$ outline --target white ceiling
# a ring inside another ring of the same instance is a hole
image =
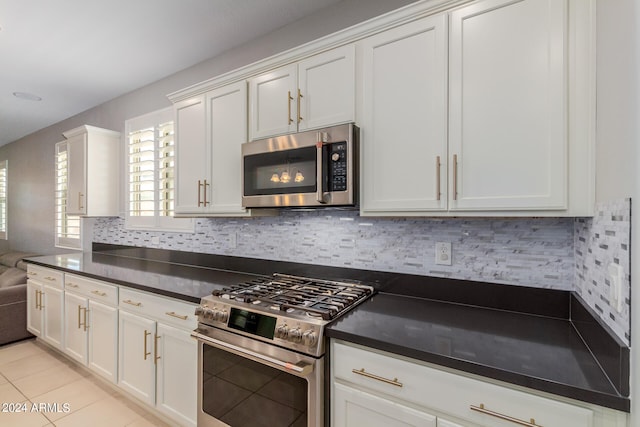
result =
[[[315,12],[341,0],[0,0],[0,146],[5,144],[200,62]],[[38,95],[42,101],[25,100],[13,96],[14,91]]]

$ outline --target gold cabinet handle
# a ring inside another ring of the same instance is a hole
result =
[[[78,329],[81,329],[82,326],[81,321],[81,309],[82,309],[81,305],[78,305]]]
[[[298,123],[300,123],[303,119],[301,116],[301,104],[303,96],[301,93],[300,89],[298,89],[297,109]]]
[[[84,328],[84,332],[86,332],[89,327],[87,319],[89,310],[86,308],[84,308],[84,325],[83,323]]]
[[[288,101],[287,99],[288,105],[288,124],[290,124],[294,122],[294,121],[291,117],[291,102],[293,99],[293,97],[291,95],[291,91],[288,91],[287,95]]]
[[[84,209],[82,200],[84,196],[83,193],[79,192],[78,195],[78,208],[80,209]]]
[[[441,180],[440,176],[441,172],[441,167],[440,156],[437,156],[436,159],[436,200],[439,201],[441,200]]]
[[[44,279],[48,281],[56,281],[56,278],[50,276],[46,276]]]
[[[186,315],[182,315],[176,314],[176,313],[172,311],[173,312],[166,312],[165,314],[169,316],[177,318],[183,320],[187,320],[188,318],[188,316]]]
[[[144,332],[144,358],[145,362],[147,360],[147,356],[151,355],[151,352],[148,352],[147,349],[147,337],[152,334],[145,329]]]
[[[458,161],[457,154],[454,154],[453,157],[453,200],[457,200],[457,194],[458,196],[457,187],[457,175]]]
[[[198,180],[198,205],[196,206],[200,207],[202,205],[201,196],[201,189],[202,185],[201,180]]]
[[[96,290],[93,290],[91,293],[98,296],[105,297],[107,296],[107,293]]]
[[[138,307],[141,307],[142,305],[142,303],[138,302],[134,302],[129,299],[127,300],[123,300],[123,303],[131,305]]]
[[[203,202],[203,206],[206,207],[210,202],[207,201],[207,187],[210,186],[210,185],[205,178],[203,186],[203,196],[204,200]]]
[[[364,368],[359,369],[361,370],[353,369],[352,368],[352,372],[359,375],[379,381],[392,385],[399,387],[403,387],[403,383],[399,382],[397,378],[394,378],[393,380],[378,376],[377,375],[366,372]]]
[[[158,355],[158,341],[161,337],[156,334],[154,336],[154,364],[158,365],[157,364],[157,361],[162,357]]]
[[[79,286],[78,285],[71,282],[67,282],[65,285],[66,287],[75,288],[79,288]]]
[[[481,403],[480,406],[470,405],[470,409],[496,418],[514,423],[522,426],[531,427],[543,427],[540,425],[535,423],[535,419],[531,418],[529,422],[493,411],[489,410],[485,408],[484,404]]]
[[[35,290],[35,308],[36,310],[40,310],[41,309],[40,304],[41,304],[40,297],[40,293],[42,293],[38,290]]]
[[[37,307],[40,311],[41,310],[45,307],[44,306],[42,302],[43,292],[38,290],[37,293]]]

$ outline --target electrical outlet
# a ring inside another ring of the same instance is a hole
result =
[[[608,271],[610,282],[610,296],[609,294],[610,303],[615,309],[618,313],[622,312],[624,301],[623,290],[624,274],[624,270],[621,265],[612,263],[608,267]]]
[[[442,265],[452,265],[452,255],[451,242],[436,242],[435,249],[435,264]]]

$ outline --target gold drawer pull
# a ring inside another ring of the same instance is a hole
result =
[[[66,285],[67,287],[74,288],[79,288],[79,286],[73,283],[69,282],[67,282]]]
[[[97,296],[106,297],[107,295],[107,293],[96,290],[94,290],[90,293],[97,295]]]
[[[177,318],[183,320],[187,320],[188,318],[188,316],[186,315],[182,315],[176,314],[176,313],[172,311],[173,312],[166,312],[165,314],[169,316]]]
[[[123,304],[124,303],[138,307],[141,307],[142,305],[142,303],[138,302],[137,303],[130,300],[130,299],[128,300],[123,300]]]
[[[382,377],[366,372],[364,368],[359,369],[361,370],[352,369],[352,373],[364,376],[368,378],[374,379],[385,383],[399,387],[403,387],[403,383],[399,382],[397,378],[395,378],[392,380]]]
[[[46,276],[45,279],[45,280],[52,281],[56,281],[56,278],[50,276]]]
[[[470,405],[470,409],[490,416],[517,424],[522,426],[531,427],[543,427],[540,425],[535,423],[535,419],[531,418],[529,422],[516,418],[496,412],[489,410],[485,408],[484,404],[481,403],[479,406]]]

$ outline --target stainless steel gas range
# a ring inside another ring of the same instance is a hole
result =
[[[203,298],[196,309],[199,325],[192,335],[199,340],[198,419],[199,426],[322,426],[323,422],[325,328],[327,324],[366,299],[374,291],[371,286],[340,281],[321,280],[281,274],[271,276],[257,276],[252,280],[225,288]]]

